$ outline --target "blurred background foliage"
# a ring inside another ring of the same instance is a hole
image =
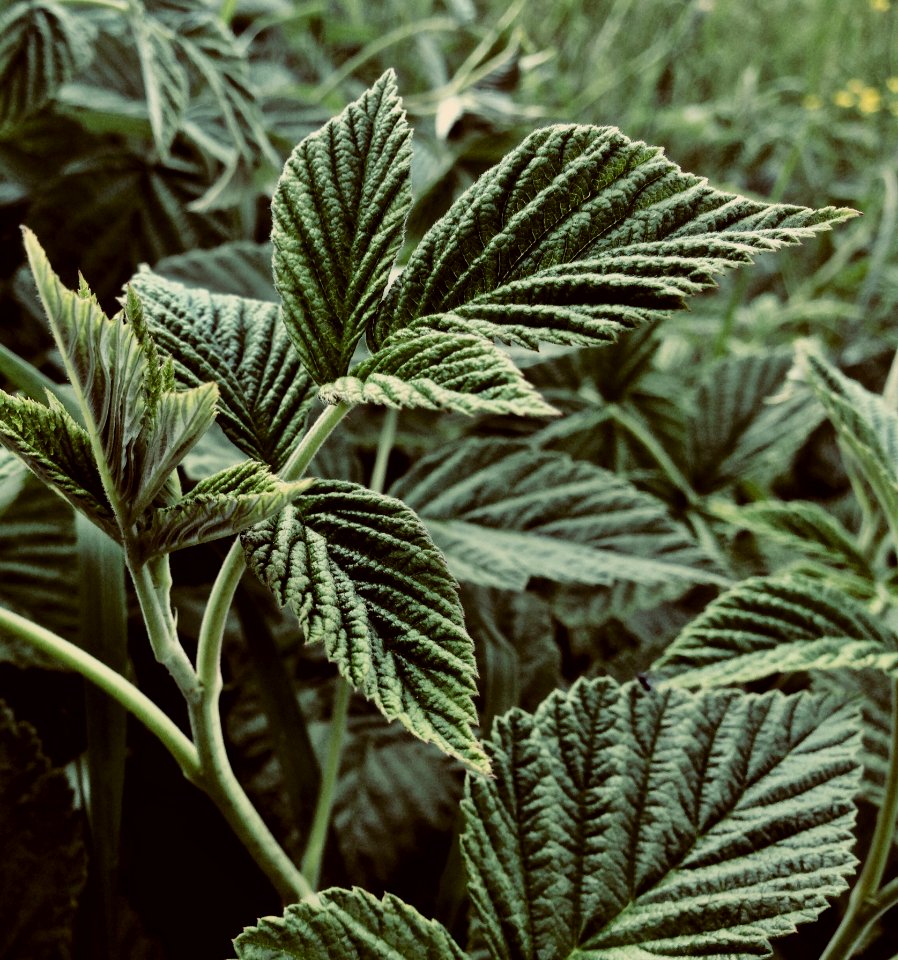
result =
[[[473,180],[537,126],[556,122],[616,125],[628,136],[663,145],[673,161],[722,188],[785,203],[852,206],[865,215],[799,248],[764,257],[683,314],[601,350],[554,350],[518,357],[531,380],[567,417],[548,423],[403,413],[390,463],[391,482],[448,442],[472,436],[521,439],[617,471],[658,497],[719,565],[740,577],[794,563],[788,544],[773,550],[732,521],[733,507],[755,500],[800,498],[821,504],[853,534],[859,511],[820,411],[799,393],[783,396],[796,337],[819,337],[845,370],[872,389],[881,389],[898,343],[898,5],[887,0],[555,0],[544,3],[497,0],[253,0],[0,0],[0,375],[6,388],[40,389],[20,357],[56,382],[63,377],[25,269],[18,225],[34,229],[66,283],[82,272],[108,308],[141,262],[185,283],[271,300],[268,204],[282,163],[293,147],[393,66],[415,131],[414,196],[407,249]],[[221,958],[241,925],[279,908],[271,892],[211,809],[140,730],[113,714],[98,737],[98,708],[71,676],[54,673],[0,638],[0,697],[38,730],[47,757],[70,771],[77,803],[90,807],[88,768],[115,785],[103,819],[96,796],[88,836],[88,882],[76,924],[75,957]],[[355,702],[323,882],[393,891],[457,929],[464,926],[463,880],[455,842],[460,772],[433,751],[394,733],[361,701]],[[531,710],[552,688],[584,674],[609,673],[624,681],[642,670],[714,592],[601,591],[559,587],[534,579],[523,594],[465,585],[463,598],[481,669],[483,723],[516,704]],[[289,850],[300,853],[329,715],[333,670],[252,582],[244,582],[229,628],[225,706],[235,765]],[[0,468],[0,600],[75,639],[83,638],[91,591],[75,603],[71,573],[86,549],[65,510],[37,486],[7,467]],[[316,462],[313,472],[364,481],[369,475],[384,413],[356,410]],[[179,623],[189,644],[223,552],[215,544],[174,558]],[[118,648],[102,651],[180,718],[180,706],[149,655],[133,605]],[[188,462],[185,483],[207,474],[233,454],[222,435],[212,434]],[[823,944],[831,922],[801,934],[804,952]]]

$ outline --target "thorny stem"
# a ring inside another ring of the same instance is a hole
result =
[[[302,871],[313,885],[317,888],[335,797],[336,787],[345,739],[352,689],[347,681],[338,675],[336,685],[326,757],[323,767],[321,784],[308,840],[302,863]],[[369,486],[372,491],[381,493],[385,485],[389,456],[395,439],[398,420],[398,410],[388,408],[382,427]]]
[[[78,673],[97,686],[119,703],[159,739],[177,762],[188,779],[198,784],[201,776],[199,756],[194,744],[158,706],[123,676],[77,646],[54,633],[11,611],[0,606],[0,627],[23,640],[30,646],[46,654],[56,662]]]

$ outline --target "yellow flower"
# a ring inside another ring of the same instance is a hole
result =
[[[898,94],[898,76],[893,76],[886,79],[885,84],[889,91],[895,94]]]
[[[822,99],[816,94],[809,94],[804,97],[802,102],[805,109],[809,111],[817,111],[821,109],[823,105]]]
[[[871,87],[866,87],[860,94],[858,104],[858,109],[863,113],[868,114],[878,112],[881,107],[881,95],[879,91]]]
[[[878,12],[885,12],[889,10],[891,5],[890,0],[870,0],[870,8]]]
[[[838,90],[833,96],[833,101],[836,106],[843,108],[852,108],[855,104],[855,98],[853,94],[847,90]]]

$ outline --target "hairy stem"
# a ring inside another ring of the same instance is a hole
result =
[[[838,929],[822,955],[821,960],[848,960],[859,947],[865,932],[878,915],[898,900],[898,891],[891,889],[895,884],[879,889],[891,850],[898,812],[898,681],[894,681],[892,693],[892,732],[888,773],[883,801],[880,807],[869,851],[851,894],[846,912]],[[889,903],[879,910],[880,899],[888,891]]]
[[[335,796],[335,790],[339,772],[348,718],[348,711],[352,690],[349,683],[337,676],[326,758],[323,766],[321,785],[310,831],[302,862],[302,871],[314,888],[318,885],[321,867]]]
[[[198,783],[201,778],[199,755],[192,742],[158,706],[124,677],[85,651],[54,633],[11,611],[0,606],[0,627],[51,658],[59,664],[80,674],[105,692],[119,703],[159,739],[177,762],[188,779]]]

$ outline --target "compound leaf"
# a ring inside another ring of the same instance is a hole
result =
[[[816,212],[800,207],[761,203],[718,191],[668,161],[659,149],[627,138],[613,128],[558,125],[536,131],[464,193],[418,245],[400,279],[391,287],[374,324],[372,342],[379,347],[392,330],[421,321],[430,326],[463,324],[467,330],[533,347],[540,341],[581,344],[613,340],[621,332],[684,305],[685,298],[713,284],[713,276],[724,268],[749,262],[752,253],[787,245],[854,214],[829,207]]]
[[[258,926],[248,928],[234,941],[239,960],[269,960],[274,957],[301,957],[305,960],[372,960],[376,958],[414,957],[418,960],[465,960],[466,956],[445,928],[435,921],[426,920],[412,907],[389,893],[380,901],[364,890],[356,888],[352,890],[332,889],[321,894],[314,900],[288,906],[282,918],[267,917],[260,920]]]
[[[473,439],[422,458],[390,491],[418,512],[458,578],[482,585],[521,590],[532,576],[561,582],[606,585],[621,581],[652,586],[674,581],[690,584],[727,582],[685,529],[670,518],[662,502],[603,469],[556,452],[538,450],[523,442]]]
[[[86,877],[86,858],[83,846],[81,817],[73,808],[72,792],[64,771],[52,770],[32,727],[17,721],[5,704],[0,703],[0,843],[4,852],[0,869],[0,956],[51,960],[70,955],[73,928],[79,895]]]
[[[93,31],[85,24],[85,19],[74,14],[61,5],[51,2],[36,2],[25,1],[8,5],[0,16],[0,131],[6,132],[46,103],[60,87],[87,66],[93,55]]]
[[[279,320],[277,304],[191,288],[148,272],[135,275],[131,284],[139,294],[152,335],[159,347],[173,357],[176,377],[181,384],[190,388],[209,381],[217,383],[219,390],[218,421],[228,438],[245,454],[269,464],[276,471],[283,466],[304,427],[306,416],[315,398],[314,386],[301,364],[284,326]]]
[[[742,582],[710,603],[679,635],[654,666],[676,686],[713,686],[749,682],[778,673],[793,671],[877,668],[898,675],[898,639],[857,600],[812,578],[802,576],[756,577]]]
[[[397,91],[394,72],[388,70],[372,88],[319,131],[304,139],[293,151],[278,182],[272,203],[273,272],[276,287],[283,301],[283,318],[307,370],[318,384],[330,383],[347,372],[356,344],[383,296],[391,267],[402,241],[403,225],[411,204],[410,171],[411,158],[410,133]]]
[[[576,956],[585,960],[630,960],[647,957],[671,960],[699,955],[717,960],[747,960],[770,955],[769,939],[792,932],[797,924],[814,918],[846,885],[844,877],[853,869],[853,796],[858,784],[856,711],[832,699],[720,691],[697,695],[666,689],[647,692],[635,683],[619,688],[608,678],[577,682],[568,693],[554,692],[532,717],[515,710],[496,723],[490,747],[496,780],[467,779],[462,846],[475,913],[473,939],[494,960]]]
[[[292,499],[308,487],[311,481],[284,482],[271,474],[266,465],[253,461],[246,461],[222,470],[202,480],[188,493],[171,505],[157,508],[139,526],[141,548],[145,557],[161,554],[238,533],[278,512]]]
[[[477,720],[472,698],[476,691],[473,643],[466,632],[456,584],[418,517],[403,503],[347,481],[322,480],[278,515],[242,534],[249,565],[271,589],[280,604],[289,606],[301,622],[308,642],[323,641],[328,656],[351,685],[374,703],[388,719],[397,719],[414,734],[478,770],[488,769],[482,751],[471,729]]]
[[[321,397],[328,402],[375,403],[397,408],[412,407],[449,410],[470,415],[483,414],[530,416],[552,416],[557,412],[542,399],[506,354],[491,342],[475,335],[416,328],[406,336],[402,330],[375,354],[357,366],[350,374],[322,388]]]

